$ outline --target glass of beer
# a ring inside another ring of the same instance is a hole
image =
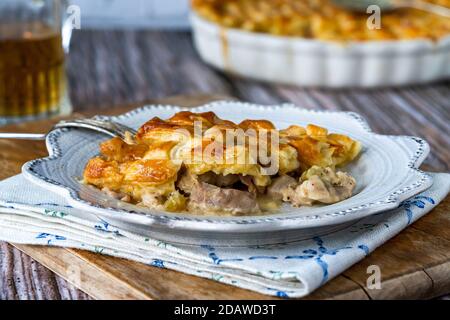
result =
[[[48,117],[53,115],[68,114],[71,110],[68,94],[64,63],[65,53],[63,46],[63,26],[65,30],[64,36],[71,38],[63,24],[66,4],[64,0],[0,0],[0,125],[9,123]]]

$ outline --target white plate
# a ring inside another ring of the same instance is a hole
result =
[[[207,217],[189,214],[176,214],[145,209],[110,198],[97,189],[83,185],[78,182],[87,161],[99,153],[99,143],[109,138],[101,134],[81,129],[59,129],[50,133],[46,139],[50,157],[27,162],[21,170],[27,179],[63,196],[74,206],[99,216],[112,224],[130,231],[167,241],[192,244],[200,244],[206,237],[210,243],[233,245],[276,243],[301,239],[341,228],[366,216],[397,207],[404,200],[430,187],[433,178],[417,169],[429,152],[429,146],[423,139],[412,137],[379,135],[371,132],[366,122],[358,114],[341,112],[327,112],[307,110],[291,105],[265,106],[236,102],[223,102],[209,104],[196,108],[196,111],[213,111],[222,118],[237,121],[245,119],[269,119],[279,128],[285,128],[292,124],[304,125],[312,123],[329,128],[330,132],[344,133],[363,143],[363,150],[359,158],[346,168],[357,180],[356,194],[348,199],[332,205],[296,208],[286,205],[276,214],[261,216],[235,217]],[[156,105],[143,107],[112,119],[132,127],[137,128],[153,116],[167,118],[184,108]]]
[[[427,82],[450,77],[450,35],[435,42],[426,39],[386,41],[368,41],[344,43],[331,42],[295,37],[285,37],[226,28],[205,20],[194,13],[191,17],[191,22],[195,47],[203,59],[208,63],[222,70],[248,77],[266,81],[306,86],[345,87],[362,87],[393,86]]]

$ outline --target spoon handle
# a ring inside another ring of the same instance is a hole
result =
[[[445,17],[450,18],[450,8],[445,7],[440,5],[433,4],[425,1],[419,0],[400,0],[395,3],[399,6],[410,7],[425,11],[439,15]]]
[[[46,136],[46,134],[26,133],[1,133],[0,131],[0,139],[12,139],[31,140],[45,140]]]

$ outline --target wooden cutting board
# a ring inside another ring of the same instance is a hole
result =
[[[415,299],[436,297],[450,292],[450,197],[447,197],[442,203],[426,216],[405,230],[357,264],[310,295],[307,299]],[[208,280],[165,269],[161,269],[122,259],[105,256],[81,250],[13,244],[16,247],[70,282],[96,299],[267,299],[271,297]],[[47,155],[45,143],[37,141],[0,140],[0,180],[19,173],[23,162]],[[0,128],[2,131],[17,132],[46,132],[58,118]],[[195,106],[221,97],[198,96],[194,97],[176,97],[153,102],[186,106]],[[365,287],[368,276],[367,267],[376,263],[382,270],[382,290],[370,290]],[[136,106],[125,106],[112,110],[108,114],[118,114],[124,112]],[[93,116],[95,112],[88,114],[75,114],[71,117]]]

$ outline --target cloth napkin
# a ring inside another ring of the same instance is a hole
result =
[[[206,278],[269,295],[284,297],[301,297],[310,293],[357,262],[436,206],[450,191],[450,174],[432,174],[434,179],[433,186],[421,194],[403,202],[397,209],[370,216],[343,230],[323,236],[297,242],[266,246],[253,246],[236,248],[214,247],[206,243],[200,246],[190,246],[176,245],[144,237],[118,229],[95,215],[78,210],[70,206],[64,198],[29,182],[21,175],[10,178],[0,183],[0,240],[16,243],[68,247],[88,250],[103,254],[134,260],[160,268],[166,268]]]

